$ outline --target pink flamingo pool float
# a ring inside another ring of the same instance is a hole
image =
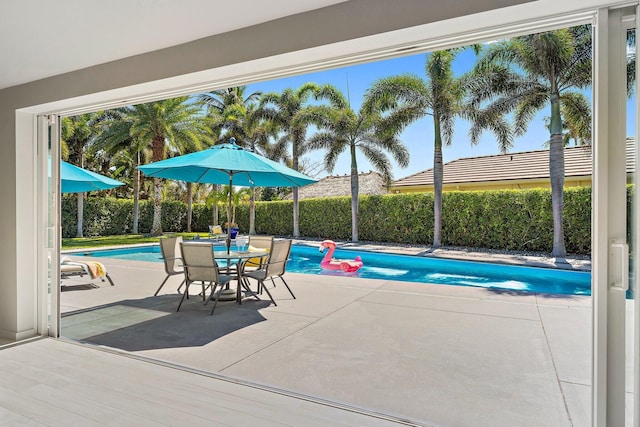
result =
[[[363,266],[363,262],[360,256],[356,256],[354,260],[342,260],[334,259],[333,256],[337,244],[331,240],[326,240],[320,243],[319,251],[322,252],[328,247],[328,251],[324,256],[320,264],[323,269],[332,270],[340,270],[348,273],[355,272]]]

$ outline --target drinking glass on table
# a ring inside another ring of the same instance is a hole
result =
[[[246,247],[248,242],[248,238],[245,236],[236,236],[236,238],[235,240],[237,249],[239,252],[243,252],[244,251]]]

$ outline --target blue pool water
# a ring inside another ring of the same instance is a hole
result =
[[[353,259],[357,254],[362,257],[365,266],[358,271],[347,275],[355,277],[381,279],[425,283],[480,287],[501,290],[509,290],[559,294],[590,295],[591,283],[591,276],[589,272],[582,272],[530,267],[442,259],[425,257],[338,249],[334,254],[335,258]],[[319,265],[323,255],[314,247],[293,245],[290,260],[287,265],[287,271],[309,274],[328,275],[346,275],[341,272],[323,270]],[[159,246],[152,246],[71,253],[76,256],[81,255],[143,261],[162,262]]]

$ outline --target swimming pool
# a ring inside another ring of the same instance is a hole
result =
[[[361,256],[365,265],[358,272],[347,274],[354,277],[450,285],[480,287],[501,290],[508,290],[558,294],[590,295],[591,287],[591,276],[589,272],[563,270],[444,259],[416,256],[337,249],[335,253],[336,258],[352,259],[357,255]],[[346,273],[324,270],[319,266],[323,255],[315,247],[300,245],[292,245],[290,260],[287,265],[287,271],[307,274],[326,275],[344,275]],[[162,262],[159,245],[141,247],[75,252],[68,253],[68,255],[81,256],[104,257],[128,260]],[[222,246],[217,250],[225,250]]]

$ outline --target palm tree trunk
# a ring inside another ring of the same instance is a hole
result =
[[[300,237],[299,222],[299,196],[297,187],[293,187],[292,191],[293,199],[293,237]]]
[[[293,237],[300,237],[299,218],[299,195],[297,187],[293,187],[292,195],[293,197]],[[299,170],[297,144],[294,142],[292,152],[292,168],[297,171]]]
[[[251,186],[250,202],[249,223],[249,234],[251,235],[255,235],[255,187]]]
[[[192,192],[192,183],[188,182],[187,185],[187,203],[188,207],[187,212],[187,232],[191,232],[192,212],[192,201],[193,197]]]
[[[140,181],[140,172],[137,168],[134,173],[133,188],[133,195],[134,199],[133,210],[133,226],[132,230],[133,234],[138,234],[139,222],[139,203]],[[138,151],[137,156],[137,165],[140,166],[140,154]]]
[[[213,189],[214,195],[216,195],[216,199],[212,206],[212,225],[216,225],[220,224],[219,219],[219,211],[218,206],[217,195],[219,191],[219,186],[218,184],[214,184]]]
[[[442,199],[443,177],[442,143],[439,116],[436,113],[434,116],[434,169],[433,173],[434,187],[434,234],[433,247],[436,248],[441,246],[442,223]]]
[[[83,209],[84,193],[77,193],[77,237],[83,237]],[[80,167],[84,167],[84,162],[83,147],[81,144],[80,149]]]
[[[552,196],[552,205],[554,233],[552,256],[560,258],[566,257],[566,251],[564,238],[563,221],[563,203],[564,181],[565,174],[564,167],[564,147],[562,135],[562,121],[560,111],[560,103],[558,94],[552,94],[551,99],[551,110],[549,164],[550,177]]]
[[[358,233],[358,208],[359,186],[359,181],[357,164],[356,155],[356,147],[353,143],[350,148],[351,152],[351,194],[352,198],[351,202],[352,220],[352,242],[358,242],[359,238]]]
[[[77,193],[77,236],[75,237],[83,237],[83,207],[84,193]]]
[[[151,231],[151,235],[156,236],[162,235],[161,214],[162,185],[162,182],[160,178],[154,178],[154,210],[153,221]]]
[[[154,213],[151,231],[151,235],[156,236],[162,235],[161,213],[162,191],[163,186],[160,178],[154,178]],[[158,161],[163,160],[165,156],[164,152],[165,148],[165,140],[164,135],[156,135],[152,142],[152,161]]]

